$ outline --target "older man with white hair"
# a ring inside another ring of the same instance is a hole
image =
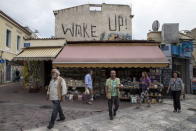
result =
[[[48,126],[48,129],[50,129],[54,127],[54,124],[58,114],[59,112],[59,119],[56,121],[63,121],[65,120],[65,116],[64,116],[62,108],[60,102],[61,102],[66,98],[64,97],[67,93],[67,89],[65,80],[61,77],[60,78],[60,74],[59,70],[55,69],[52,69],[51,73],[52,77],[52,78],[49,85],[47,93],[48,98],[52,101],[53,105],[53,109],[51,119]]]

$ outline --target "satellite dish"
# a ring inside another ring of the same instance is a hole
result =
[[[39,33],[39,32],[36,28],[34,32],[35,33]]]
[[[152,30],[156,32],[157,32],[160,26],[160,24],[158,20],[155,20],[152,25]]]

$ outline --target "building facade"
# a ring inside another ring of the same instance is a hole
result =
[[[66,38],[66,40],[71,41],[75,41],[96,40],[131,40],[132,38],[132,13],[131,8],[127,5],[100,4],[85,4],[87,5],[82,5],[74,7],[54,11],[55,19],[55,37],[59,38]]]
[[[25,40],[25,38],[31,37],[31,34],[33,34],[10,17],[0,10],[0,83],[8,81],[12,81],[14,78],[14,73],[17,67],[12,64],[11,60],[20,52],[22,47]]]
[[[162,43],[160,47],[166,56],[168,60],[170,63],[169,68],[167,68],[163,69],[163,73],[167,75],[164,76],[166,76],[164,80],[163,80],[166,84],[164,85],[168,86],[169,80],[172,76],[172,72],[178,72],[180,73],[180,77],[182,77],[183,81],[185,84],[185,92],[187,93],[191,93],[191,83],[193,71],[192,64],[193,41],[193,39],[184,34],[179,32],[179,24],[177,23],[166,23],[168,24],[163,24],[162,29],[163,30],[159,31],[149,32],[147,36],[148,38],[148,40],[154,40]]]
[[[12,60],[16,61],[20,61],[23,62],[24,68],[23,72],[24,71],[26,75],[24,77],[24,86],[27,87],[36,88],[43,87],[49,84],[50,79],[50,72],[52,68],[52,61],[58,54],[62,49],[66,43],[66,40],[63,38],[29,38],[31,39],[26,39],[24,45],[24,49]]]

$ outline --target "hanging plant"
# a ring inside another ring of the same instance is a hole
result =
[[[31,77],[32,80],[31,80],[33,88],[39,88],[39,87],[41,80],[41,74],[40,76],[41,68],[41,62],[37,61],[31,61],[29,64],[30,69]]]
[[[3,76],[4,72],[4,64],[0,64],[0,83],[3,83],[3,79],[4,75]]]
[[[22,70],[22,74],[24,79],[24,86],[26,89],[29,85],[29,79],[30,77],[29,70],[27,62],[26,65],[25,63]]]

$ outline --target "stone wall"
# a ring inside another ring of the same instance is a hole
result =
[[[132,21],[131,8],[127,5],[110,5],[106,4],[98,5],[86,4],[88,5],[83,5],[65,9],[54,11],[55,19],[55,37],[58,37],[65,38],[69,41],[88,40],[131,40],[132,38]]]

